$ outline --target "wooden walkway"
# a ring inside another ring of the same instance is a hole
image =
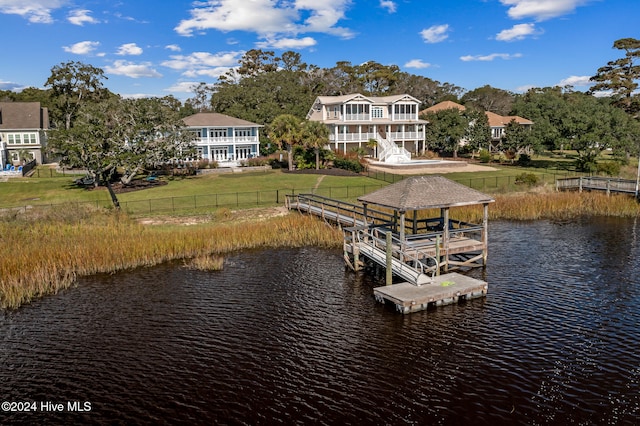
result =
[[[439,274],[442,267],[475,267],[484,265],[485,245],[482,239],[482,226],[449,219],[449,230],[442,229],[441,218],[422,219],[405,227],[404,239],[400,238],[397,221],[394,215],[374,209],[366,209],[362,206],[310,194],[288,195],[286,205],[288,209],[315,215],[327,221],[341,226],[344,233],[344,260],[354,270],[361,270],[366,261],[384,268],[390,268],[392,275],[406,282],[374,289],[374,294],[379,301],[393,303],[399,312],[408,313],[486,295],[488,284],[456,273]]]
[[[624,193],[634,195],[636,195],[636,181],[616,178],[592,177],[571,177],[573,178],[558,179],[556,182],[556,188],[559,190],[576,190],[580,191],[587,190],[605,191],[607,194],[614,193]]]

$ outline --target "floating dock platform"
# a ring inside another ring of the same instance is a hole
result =
[[[433,282],[417,285],[406,282],[387,286],[374,288],[374,295],[377,301],[384,303],[388,301],[395,305],[397,311],[405,314],[425,310],[431,306],[441,306],[456,303],[462,300],[468,300],[486,296],[489,283],[454,272],[433,277]]]

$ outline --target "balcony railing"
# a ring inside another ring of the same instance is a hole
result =
[[[377,133],[366,133],[341,133],[337,135],[331,134],[329,138],[331,142],[366,142],[370,139],[377,139]],[[412,140],[424,140],[425,135],[423,131],[418,132],[393,132],[387,133],[387,139],[393,142],[398,141],[398,142]]]
[[[259,142],[258,136],[237,136],[233,137],[205,137],[196,139],[196,145],[228,145],[232,144],[255,143]]]
[[[344,117],[344,121],[369,121],[370,119],[370,114],[344,114],[343,119]]]

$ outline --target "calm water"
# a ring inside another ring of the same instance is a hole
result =
[[[37,413],[0,412],[0,423],[221,424],[529,424],[640,424],[640,226],[634,221],[605,219],[582,223],[491,223],[489,266],[472,274],[489,282],[488,298],[404,316],[374,301],[371,288],[382,283],[367,275],[357,275],[345,269],[340,252],[315,249],[252,251],[227,257],[223,272],[193,272],[175,264],[83,279],[77,287],[0,316],[0,393],[3,401],[37,402]],[[42,412],[42,402],[64,403],[64,413]],[[68,412],[67,402],[90,403],[91,411]]]

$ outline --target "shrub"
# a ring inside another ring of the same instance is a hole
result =
[[[336,158],[333,163],[336,168],[348,170],[356,173],[360,173],[364,170],[364,166],[358,161],[354,159],[342,158]]]
[[[526,154],[520,154],[517,161],[517,164],[523,166],[529,166],[531,163],[531,159],[530,155]]]
[[[525,184],[531,187],[532,186],[536,185],[539,183],[539,179],[537,175],[532,173],[524,173],[517,175],[515,181],[516,184]]]
[[[266,157],[260,156],[261,157],[256,157],[250,158],[245,161],[245,165],[251,167],[260,166],[264,166],[270,164],[270,159]]]
[[[479,159],[481,163],[490,163],[492,158],[491,154],[488,150],[484,149],[481,149],[479,153]]]
[[[596,170],[598,174],[603,174],[609,176],[617,176],[620,174],[621,166],[619,162],[615,161],[610,161],[606,162],[601,162],[596,164]]]

